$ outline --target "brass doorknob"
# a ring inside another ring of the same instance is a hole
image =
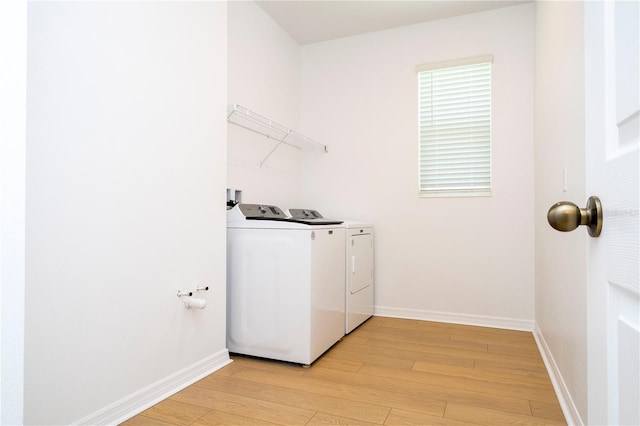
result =
[[[588,199],[586,208],[580,208],[574,203],[567,201],[562,201],[555,204],[549,209],[547,216],[549,224],[555,229],[559,231],[566,232],[572,231],[582,225],[587,225],[589,236],[597,237],[601,234],[603,219],[602,206],[599,197],[592,196]]]

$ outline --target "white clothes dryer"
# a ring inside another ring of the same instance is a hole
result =
[[[345,334],[349,333],[373,315],[374,309],[374,229],[372,224],[363,222],[351,221],[344,221],[346,244],[345,252],[346,256],[345,298],[346,302],[345,317]]]
[[[231,352],[309,365],[344,336],[345,306],[344,280],[345,232],[342,222],[328,219],[309,221],[290,218],[276,206],[250,204],[238,204],[227,212],[227,348]]]

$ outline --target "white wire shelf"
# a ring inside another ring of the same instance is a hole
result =
[[[318,149],[328,153],[328,147],[291,129],[252,111],[240,105],[235,104],[228,115],[227,120],[231,123],[246,129],[277,141],[278,143],[260,163],[261,167],[279,146],[283,144],[299,149],[307,148]]]

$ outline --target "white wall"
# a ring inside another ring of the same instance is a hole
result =
[[[581,2],[536,2],[536,58],[535,133],[536,192],[535,196],[536,244],[536,323],[576,408],[569,406],[570,412],[577,409],[581,418],[585,421],[587,412],[586,275],[587,234],[584,230],[561,234],[547,224],[546,212],[556,201],[567,200],[583,205],[586,201],[585,185],[584,52],[583,6]],[[567,170],[567,191],[563,190],[563,172],[565,165]]]
[[[229,2],[228,9],[228,104],[239,104],[282,125],[299,131],[299,72],[300,46],[283,30],[253,1]],[[278,142],[230,124],[228,130],[228,187],[243,190],[243,202],[273,204],[284,208],[293,207],[300,193],[300,153],[295,149],[285,146],[279,147],[260,168],[261,163]]]
[[[534,216],[533,122],[534,4],[527,4],[304,46],[301,59],[301,129],[329,145],[329,155],[309,158],[302,203],[316,209],[328,216],[371,220],[376,225],[376,303],[377,313],[532,328],[534,313]],[[417,64],[483,55],[494,54],[492,114],[493,196],[472,198],[418,198],[418,175],[417,79],[414,69]]]
[[[25,282],[25,174],[26,126],[26,51],[27,5],[26,0],[7,2],[0,2],[0,55],[2,62],[0,69],[0,425],[18,425],[23,423],[24,361],[24,304]]]
[[[224,190],[226,178],[226,2],[33,2],[29,4],[28,51],[26,248],[25,419],[26,424],[117,423],[115,417],[154,397],[151,387],[169,392],[185,384],[188,374],[214,370],[228,359],[225,342],[225,227]],[[210,285],[205,311],[188,311],[176,297],[177,289],[193,290],[198,283]]]

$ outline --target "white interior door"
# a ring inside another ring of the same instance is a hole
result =
[[[588,354],[589,377],[588,382],[588,424],[640,425],[640,148],[640,2],[632,1],[602,2],[585,2],[585,89],[587,156],[587,184],[589,195],[599,195],[604,206],[604,225],[600,239],[592,239],[589,244],[589,285],[587,306]]]

